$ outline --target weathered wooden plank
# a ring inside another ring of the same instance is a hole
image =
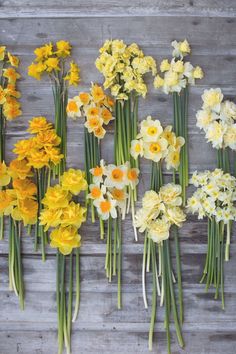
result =
[[[189,221],[184,224],[180,231],[180,239],[186,252],[194,253],[202,252],[205,248],[207,240],[207,223],[203,220],[197,221],[196,218],[189,217]],[[92,224],[88,218],[88,222],[82,226],[80,230],[83,240],[81,251],[83,255],[96,254],[105,254],[105,241],[100,241],[99,227],[98,222]],[[135,242],[130,216],[128,216],[122,225],[123,231],[123,241],[124,245],[123,248],[124,253],[139,254],[143,252],[143,234],[139,234],[139,241]],[[24,254],[36,254],[33,250],[33,238],[23,234],[22,241],[22,249]],[[0,254],[7,254],[8,250],[7,230],[5,239],[1,241]],[[50,254],[55,254],[55,251],[48,247],[47,252]],[[231,247],[232,253],[235,248],[233,237]]]
[[[117,300],[117,294],[112,292],[100,293],[96,292],[85,292],[81,293],[81,303],[78,321],[74,323],[74,330],[83,328],[97,331],[102,330],[101,326],[105,325],[105,329],[111,329],[113,326],[121,330],[126,330],[131,322],[135,325],[140,323],[139,330],[145,332],[147,331],[151,313],[151,307],[145,310],[141,293],[123,292],[123,307],[121,311],[117,310],[116,306]],[[183,330],[197,331],[203,329],[208,330],[219,328],[224,328],[224,331],[229,331],[236,327],[236,317],[235,313],[236,309],[235,293],[226,293],[226,307],[224,311],[221,308],[221,302],[214,300],[213,293],[206,294],[200,290],[200,287],[194,291],[184,293],[185,299],[185,318]],[[26,294],[26,306],[24,312],[19,309],[18,300],[14,294],[3,290],[0,294],[0,324],[7,322],[9,327],[11,323],[19,330],[21,327],[21,323],[28,324],[29,328],[35,329],[32,323],[36,322],[46,329],[49,326],[56,329],[57,322],[56,299],[55,291],[35,291],[31,291]],[[157,328],[161,328],[164,317],[164,309],[158,305],[157,310]],[[148,301],[152,294],[148,294]]]
[[[1,1],[1,17],[18,18],[20,17],[25,18],[32,17],[36,18],[41,17],[54,17],[58,18],[73,17],[92,17],[90,16],[101,17],[111,16],[118,17],[128,17],[149,15],[150,16],[181,16],[184,14],[190,16],[213,16],[217,17],[226,16],[230,17],[234,16],[235,4],[234,0],[216,1],[208,0],[207,3],[203,0],[193,1],[188,2],[181,0],[170,0],[167,2],[164,0],[160,0],[132,1],[132,3],[126,0],[119,1],[117,0],[108,0],[99,2],[92,0],[87,1],[85,0],[68,1],[64,0],[52,0],[49,2],[45,0],[40,1],[40,5],[37,1],[31,1],[30,5],[26,0],[15,0]]]
[[[72,338],[72,348],[73,352],[83,354],[94,353],[98,353],[108,354],[112,353],[117,354],[122,354],[127,352],[132,354],[141,353],[146,354],[150,353],[147,347],[148,333],[141,333],[137,330],[132,330],[132,323],[126,331],[118,331],[112,328],[108,331],[104,329],[100,331],[95,331],[86,329],[74,330]],[[2,344],[2,349],[1,354],[8,353],[10,347],[12,353],[32,354],[57,353],[52,349],[57,347],[57,337],[56,330],[49,327],[38,331],[22,330],[18,330],[14,331],[11,329],[5,332],[0,332],[0,340]],[[226,332],[222,329],[217,329],[214,333],[210,333],[203,330],[197,333],[185,332],[185,339],[186,349],[183,351],[179,348],[173,335],[171,336],[172,342],[172,354],[178,354],[183,353],[199,354],[232,353],[234,352],[236,340],[234,330]],[[161,328],[154,337],[153,351],[162,354],[166,354],[166,337]]]
[[[55,291],[55,284],[56,260],[54,255],[50,255],[45,263],[42,262],[40,257],[31,255],[24,255],[23,260],[24,276],[26,291],[27,293],[32,291],[51,292]],[[105,259],[104,254],[96,254],[84,255],[82,252],[80,265],[81,267],[81,291],[84,293],[90,292],[103,293],[117,293],[117,283],[115,278],[110,284],[105,277],[104,265]],[[199,281],[202,275],[205,259],[205,250],[197,248],[197,253],[193,253],[187,249],[182,244],[181,254],[182,272],[184,291],[190,294],[197,291],[204,293],[204,285],[200,285]],[[135,293],[140,295],[142,290],[141,286],[142,254],[130,254],[124,253],[122,261],[122,288],[124,292]],[[232,249],[230,262],[225,264],[225,287],[227,293],[236,293],[235,287],[236,275],[232,270],[235,269],[236,264],[235,247]],[[0,291],[8,291],[8,271],[7,256],[0,258],[0,266],[1,280]],[[147,291],[151,292],[151,275],[147,274]],[[175,270],[175,259],[173,256],[173,266]]]
[[[126,18],[89,18],[69,19],[64,17],[63,21],[60,19],[19,19],[1,20],[1,41],[12,47],[16,50],[22,52],[29,46],[33,48],[47,41],[55,41],[63,38],[71,41],[74,45],[78,45],[78,49],[85,47],[99,48],[105,39],[114,38],[120,38],[130,43],[136,42],[142,47],[146,47],[155,48],[165,55],[170,52],[170,42],[174,39],[181,40],[187,36],[195,52],[201,54],[200,50],[211,50],[213,54],[218,54],[218,49],[223,55],[225,49],[229,50],[228,54],[235,49],[234,45],[236,37],[235,27],[236,19],[226,18],[220,18],[216,20],[214,17],[198,18],[200,17],[189,17],[184,15],[181,17],[169,17],[165,18],[161,17],[153,17],[147,16],[130,18],[128,22]]]

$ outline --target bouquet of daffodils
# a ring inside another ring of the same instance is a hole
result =
[[[20,74],[16,70],[19,64],[19,58],[13,55],[7,51],[5,46],[0,46],[0,163],[5,160],[5,145],[6,125],[7,121],[11,121],[17,118],[22,114],[21,109],[21,105],[18,100],[21,96],[20,92],[16,88],[17,84],[17,80],[20,78]],[[0,240],[4,232],[4,224],[3,217],[0,217]],[[0,185],[0,191],[2,188]]]
[[[33,175],[31,168],[24,161],[12,160],[9,166],[6,166],[5,162],[0,162],[0,186],[5,188],[0,191],[0,217],[8,216],[9,218],[10,229],[9,234],[9,253],[8,257],[9,271],[9,286],[10,290],[14,290],[15,294],[19,297],[20,308],[24,310],[24,288],[22,264],[21,253],[22,226],[29,228],[36,223],[38,208],[38,204],[36,200],[37,188],[31,178]]]
[[[17,81],[20,77],[20,74],[16,70],[19,64],[19,58],[13,55],[7,51],[5,46],[0,46],[0,163],[5,159],[5,138],[6,122],[13,120],[20,116],[22,114],[21,109],[21,105],[18,100],[21,96],[20,92],[16,88]]]
[[[164,130],[159,120],[155,120],[149,115],[146,120],[141,121],[140,131],[132,142],[130,152],[135,160],[140,156],[152,161],[151,182],[151,187],[152,193],[147,195],[152,196],[157,195],[163,183],[162,168],[164,161],[168,170],[172,168],[175,182],[175,172],[178,168],[180,163],[180,157],[181,149],[184,145],[185,141],[183,137],[177,137],[172,130],[172,126],[167,126]],[[152,219],[152,215],[144,212],[144,208],[136,214],[136,219],[135,226],[139,227],[141,232],[146,230],[144,244],[143,259],[142,276],[143,296],[145,308],[148,307],[146,295],[145,276],[146,272],[150,272],[150,265],[152,270],[153,276],[152,314],[149,336],[149,347],[151,350],[156,310],[156,288],[162,296],[161,305],[164,302],[166,309],[166,316],[168,347],[168,354],[170,350],[169,323],[169,312],[170,296],[173,285],[171,278],[168,285],[164,285],[166,273],[164,275],[160,264],[159,269],[161,270],[157,273],[156,262],[156,254],[158,250],[159,264],[162,262],[171,262],[166,249],[170,247],[167,239],[165,248],[156,247],[156,242],[150,235],[151,226],[157,225],[153,223],[149,225],[149,229],[143,228],[139,222],[145,224],[145,219],[148,223]],[[177,307],[174,305],[175,299],[173,292],[171,298],[174,313],[177,333],[180,345],[183,346],[182,336],[180,330],[180,325],[183,321],[183,310],[182,287],[179,246],[178,233],[177,227],[173,226],[176,250],[178,289],[180,312],[180,323],[174,309]],[[173,195],[173,190],[175,190],[178,202],[176,206],[180,206],[182,202],[180,195],[182,192],[182,187],[174,185],[169,185],[161,190],[166,190],[167,194]],[[169,235],[169,223],[164,222],[164,218],[160,218],[156,224],[163,227],[163,231],[162,235]],[[162,286],[162,293],[160,293],[159,287],[158,274],[161,278]],[[159,210],[153,216],[154,220],[160,215]],[[149,205],[152,207],[152,200]],[[165,205],[162,202],[161,206]],[[180,209],[173,209],[175,211]],[[151,219],[148,219],[150,215]]]
[[[236,150],[236,104],[231,101],[227,100],[223,100],[223,95],[220,88],[205,90],[202,96],[203,104],[201,110],[198,111],[196,116],[197,120],[197,126],[205,132],[207,141],[212,143],[213,148],[217,148],[217,158],[218,168],[224,169],[224,172],[230,172],[229,149]]]
[[[90,192],[87,197],[92,200],[94,206],[95,206],[100,219],[100,225],[101,239],[105,238],[104,237],[103,220],[107,220],[107,233],[106,256],[105,265],[106,275],[109,281],[111,281],[113,276],[117,275],[118,281],[118,308],[121,309],[121,251],[122,241],[121,218],[124,219],[126,212],[126,206],[128,197],[127,190],[129,186],[133,189],[138,183],[139,170],[136,168],[131,168],[129,162],[118,166],[112,164],[106,165],[102,159],[101,163],[90,171],[93,177],[93,183],[89,185]],[[134,226],[135,234],[137,229]],[[134,218],[134,211],[133,213],[133,220]]]
[[[70,169],[61,176],[60,183],[50,188],[49,186],[42,202],[45,208],[41,211],[40,220],[46,231],[50,228],[52,228],[50,235],[50,247],[58,249],[57,256],[57,282],[56,291],[58,322],[58,353],[61,354],[63,351],[64,343],[68,354],[71,353],[71,334],[72,322],[76,320],[79,308],[80,296],[80,279],[79,256],[79,248],[81,245],[81,237],[78,233],[78,229],[85,220],[86,208],[83,207],[75,200],[79,193],[87,189],[87,183],[84,177],[84,173],[79,170]],[[73,260],[73,251],[75,248],[75,264],[76,298],[73,318],[72,316],[74,271]],[[67,271],[69,282],[68,300],[66,298],[66,287]],[[69,270],[65,265],[69,261]]]
[[[60,147],[60,153],[63,154],[63,158],[55,168],[55,173],[58,177],[64,172],[66,164],[67,146],[66,110],[68,97],[68,86],[77,86],[79,82],[79,69],[77,64],[72,60],[70,63],[68,68],[68,59],[71,55],[71,50],[72,48],[70,43],[61,39],[54,45],[51,43],[46,44],[41,47],[35,49],[34,53],[36,57],[33,63],[28,68],[28,75],[40,81],[43,74],[47,74],[52,82],[53,94],[55,110],[55,129],[57,134],[61,139],[59,147]]]
[[[96,67],[103,75],[105,80],[103,85],[105,89],[110,89],[112,95],[115,99],[115,140],[114,144],[115,158],[115,163],[118,165],[124,164],[128,160],[132,167],[138,168],[138,161],[135,161],[130,155],[130,146],[131,140],[135,139],[137,134],[138,114],[138,102],[139,96],[145,98],[147,91],[147,86],[145,82],[146,74],[150,73],[154,76],[156,73],[156,61],[150,56],[145,56],[143,52],[135,42],[130,45],[125,44],[122,40],[107,40],[100,50],[100,54],[95,63]],[[132,205],[136,201],[137,197],[136,187],[134,190],[130,190]]]
[[[236,202],[236,178],[232,176],[228,173],[224,173],[222,169],[215,169],[214,171],[194,172],[194,173],[190,181],[197,189],[189,199],[187,206],[189,211],[194,214],[198,214],[198,218],[202,220],[203,216],[208,218],[208,244],[206,261],[201,282],[206,281],[206,289],[207,291],[212,284],[215,288],[215,299],[219,298],[219,292],[221,292],[222,306],[224,310],[224,260],[229,261],[230,236],[231,230],[230,226],[236,215],[235,200]]]
[[[32,168],[33,173],[37,182],[37,187],[38,213],[38,217],[43,207],[42,202],[47,188],[50,184],[51,180],[52,172],[55,166],[58,166],[63,157],[63,156],[60,152],[59,144],[60,146],[61,138],[56,133],[51,123],[47,121],[45,117],[34,117],[29,123],[28,132],[33,136],[27,139],[20,140],[16,143],[13,151],[17,156],[18,161],[23,163],[30,168]],[[40,225],[37,218],[35,233],[35,251],[37,251],[40,241],[41,245],[42,258],[44,262],[46,257],[45,250],[45,245],[47,244],[48,240],[47,234]]]
[[[140,231],[146,233],[144,248],[143,271],[143,295],[146,309],[147,303],[145,287],[145,271],[144,267],[150,268],[150,262],[153,276],[152,310],[149,334],[149,349],[152,350],[152,345],[156,314],[157,292],[160,297],[160,305],[165,305],[165,328],[167,333],[168,353],[170,353],[170,315],[172,310],[178,342],[182,348],[184,344],[181,331],[181,321],[176,304],[174,286],[175,278],[173,273],[169,242],[171,226],[181,227],[186,218],[186,216],[181,207],[182,203],[181,192],[181,186],[173,183],[169,183],[161,187],[158,193],[152,190],[146,192],[142,200],[142,208],[137,211],[135,225]],[[152,241],[151,254],[148,254],[147,249],[150,245],[147,246],[147,239]],[[180,263],[179,254],[176,255],[178,266],[178,271],[180,271]],[[180,286],[179,291],[183,292]],[[157,249],[158,251],[158,260],[157,257]]]
[[[186,39],[181,42],[174,41],[171,43],[174,49],[172,53],[172,60],[165,59],[161,62],[160,69],[162,76],[158,74],[154,80],[154,87],[161,90],[166,94],[173,94],[174,116],[174,129],[177,135],[184,137],[186,143],[181,152],[181,162],[179,168],[179,181],[182,187],[183,195],[183,201],[185,204],[186,196],[186,188],[189,182],[188,173],[188,148],[187,144],[188,138],[188,85],[195,85],[195,79],[203,79],[203,71],[199,66],[193,67],[191,63],[184,61],[184,57],[190,54],[191,50],[188,42]]]
[[[106,133],[106,129],[105,128],[113,118],[112,113],[114,102],[110,97],[105,94],[102,88],[96,84],[92,84],[90,93],[84,92],[79,93],[79,95],[73,98],[68,100],[67,111],[67,115],[74,120],[79,117],[85,117],[84,130],[85,164],[86,179],[89,185],[92,184],[92,178],[90,170],[98,165],[100,161],[100,142],[104,137]],[[91,200],[87,199],[88,203],[90,201],[92,220],[93,223],[95,220],[95,216],[93,204]]]

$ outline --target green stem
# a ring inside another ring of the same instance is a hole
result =
[[[76,268],[75,266],[76,272],[76,298],[74,312],[72,322],[75,322],[76,318],[77,318],[79,309],[80,301],[80,252],[79,248],[76,248],[76,260],[75,258],[76,264]]]

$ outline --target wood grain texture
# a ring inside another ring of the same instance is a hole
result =
[[[48,1],[0,0],[0,41],[21,57],[21,75],[20,88],[22,96],[23,117],[7,125],[7,162],[13,157],[11,150],[17,139],[26,136],[27,121],[34,115],[44,115],[53,121],[53,104],[50,84],[46,79],[38,82],[27,76],[27,67],[33,59],[33,49],[45,42],[63,39],[70,40],[73,45],[73,55],[81,68],[81,79],[80,90],[88,90],[91,81],[102,83],[102,78],[94,66],[94,61],[104,40],[108,38],[121,38],[130,43],[137,42],[147,54],[153,55],[158,61],[171,54],[170,42],[174,39],[188,38],[192,46],[191,62],[202,66],[206,76],[190,92],[189,122],[190,172],[196,169],[214,168],[216,161],[215,151],[206,143],[204,135],[196,128],[196,112],[201,106],[201,94],[205,88],[220,86],[226,97],[235,100],[236,84],[236,2],[232,0],[159,0],[135,1],[53,0]],[[100,241],[98,224],[86,224],[81,230],[83,241],[81,252],[81,308],[78,321],[74,325],[72,344],[74,354],[96,353],[148,353],[148,335],[150,310],[144,310],[142,301],[141,276],[142,248],[143,235],[139,235],[139,241],[134,244],[131,222],[129,216],[123,226],[123,307],[121,311],[116,310],[116,282],[109,284],[104,277],[105,243]],[[226,311],[220,311],[220,303],[213,300],[212,293],[206,294],[203,285],[199,284],[206,248],[206,221],[200,222],[194,217],[190,216],[188,221],[181,230],[181,249],[185,305],[184,336],[187,348],[183,351],[178,348],[174,331],[172,335],[173,354],[234,354],[236,342],[236,244],[233,237],[231,251],[231,260],[226,266]],[[24,234],[22,240],[23,259],[26,291],[26,311],[20,312],[17,299],[8,289],[7,262],[8,244],[6,239],[0,243],[0,354],[53,354],[57,352],[55,288],[55,250],[47,249],[48,258],[44,265],[39,255],[33,251],[33,239]],[[173,118],[171,98],[154,90],[149,77],[149,93],[146,100],[140,99],[140,120],[150,114],[158,118],[165,124],[171,124]],[[83,142],[82,123],[68,121],[68,166],[83,168]],[[164,309],[158,308],[158,322],[155,328],[154,352],[166,354],[166,341],[162,322]],[[105,159],[112,163],[113,129],[112,125],[103,142],[102,151]],[[149,188],[150,166],[147,162],[141,162],[142,176],[139,187],[140,197]],[[166,180],[172,178],[165,170]],[[77,90],[71,90],[70,95],[76,94]],[[151,288],[149,284],[148,289],[149,300]]]

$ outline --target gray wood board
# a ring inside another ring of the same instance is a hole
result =
[[[16,140],[26,136],[27,121],[33,116],[44,115],[53,121],[53,105],[50,85],[46,78],[39,82],[27,76],[27,67],[33,59],[33,49],[47,41],[70,40],[73,45],[73,55],[81,68],[80,90],[88,90],[91,82],[103,82],[94,65],[99,48],[106,38],[120,38],[129,43],[137,42],[147,54],[153,55],[158,61],[171,54],[170,42],[175,38],[179,40],[187,37],[192,46],[191,62],[202,66],[206,77],[190,90],[189,122],[190,173],[196,169],[215,168],[216,154],[195,125],[195,113],[201,106],[201,94],[205,88],[220,87],[227,98],[235,99],[236,83],[236,44],[235,1],[144,1],[68,1],[58,0],[35,2],[11,1],[1,1],[0,14],[0,40],[12,51],[20,55],[22,78],[19,85],[22,95],[23,117],[8,124],[7,137],[7,162],[13,157],[11,150]],[[150,310],[144,310],[142,301],[141,276],[142,250],[143,235],[139,235],[139,242],[134,244],[131,222],[129,216],[123,226],[123,307],[121,311],[116,310],[116,282],[108,283],[104,275],[105,243],[99,240],[98,222],[92,225],[88,223],[81,229],[83,240],[81,251],[81,307],[79,317],[74,326],[72,345],[74,353],[148,353],[148,335]],[[199,284],[206,248],[206,223],[191,217],[181,230],[181,248],[185,306],[185,324],[183,329],[186,346],[184,352],[178,348],[174,331],[172,333],[172,353],[203,354],[234,354],[236,341],[236,310],[235,306],[236,292],[235,278],[236,246],[233,238],[231,250],[231,260],[226,266],[226,310],[221,312],[220,303],[214,300],[212,292],[206,295],[203,285]],[[33,239],[24,234],[22,241],[23,258],[26,292],[26,309],[22,313],[18,308],[18,301],[8,289],[7,262],[8,243],[6,238],[0,245],[0,354],[44,354],[57,353],[55,285],[55,250],[47,249],[48,259],[43,265],[39,255],[33,251]],[[149,76],[149,93],[145,100],[140,99],[140,120],[150,114],[160,119],[164,125],[171,124],[173,119],[172,98],[154,90]],[[83,141],[82,122],[68,121],[68,166],[83,168]],[[158,321],[155,329],[154,352],[166,354],[166,340],[163,328],[163,309],[158,307],[157,313]],[[113,128],[112,124],[102,144],[103,157],[112,163]],[[149,188],[150,164],[143,161],[141,167],[143,172],[139,188],[140,197]],[[75,89],[70,91],[70,97],[79,91]],[[150,300],[151,288],[148,284],[148,294]],[[172,177],[166,172],[167,180]]]

